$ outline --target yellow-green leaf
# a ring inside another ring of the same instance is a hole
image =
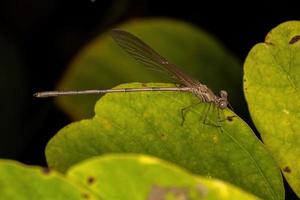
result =
[[[14,161],[6,160],[0,160],[0,198],[4,200],[67,200],[65,199],[71,200],[96,199],[94,195],[70,181],[69,181],[62,175],[52,170],[47,169],[39,167],[27,166]]]
[[[128,93],[108,94],[102,97],[97,103],[95,109],[96,114],[94,118],[70,124],[58,132],[49,142],[46,149],[46,156],[49,165],[60,171],[64,171],[74,164],[90,157],[107,153],[118,152],[123,153],[130,152],[148,154],[173,162],[189,170],[194,173],[209,177],[219,178],[238,186],[264,199],[285,199],[281,174],[274,161],[263,145],[256,137],[246,123],[228,109],[218,114],[217,110],[210,107],[206,103],[196,104],[199,100],[193,94],[178,92],[141,92],[139,93]],[[145,84],[133,83],[119,86],[126,88],[149,87],[174,87],[174,84]],[[193,105],[185,114],[185,120],[182,126],[181,109]],[[205,117],[207,117],[207,123],[203,123]]]
[[[300,21],[291,21],[282,24],[272,30],[267,36],[264,43],[260,43],[254,46],[247,57],[244,67],[244,90],[252,118],[264,142],[277,161],[285,177],[290,185],[300,198],[300,90]]]
[[[180,200],[185,199],[194,200],[198,199],[205,200],[230,200],[234,199],[253,200],[257,200],[258,198],[246,192],[227,183],[214,179],[209,179],[195,176],[171,164],[156,158],[142,155],[120,155],[109,155],[93,158],[74,166],[68,171],[67,176],[71,179],[87,188],[105,200],[159,200],[166,199]]]

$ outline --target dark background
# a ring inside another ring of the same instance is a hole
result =
[[[70,1],[64,0],[1,0],[0,7],[0,81],[1,98],[0,102],[1,116],[0,121],[1,127],[0,140],[0,158],[6,158],[15,159],[27,164],[46,165],[44,154],[44,149],[48,140],[62,127],[70,122],[70,119],[54,106],[52,101],[41,101],[33,98],[32,93],[36,91],[54,88],[66,67],[74,55],[88,42],[100,33],[123,21],[130,19],[151,16],[159,16],[170,17],[184,20],[208,31],[222,42],[238,57],[243,61],[253,45],[263,40],[268,31],[284,21],[300,19],[299,6],[293,1],[281,1],[277,3],[273,1],[244,1],[237,3],[210,1],[174,1],[170,2],[164,1],[145,1],[114,0],[109,1],[97,0],[93,1],[85,0]],[[297,199],[288,188],[289,199]]]

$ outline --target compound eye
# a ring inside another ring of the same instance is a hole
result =
[[[221,109],[225,109],[227,107],[227,103],[225,101],[221,101],[220,103],[220,107]]]
[[[221,90],[220,93],[220,97],[223,98],[227,98],[228,95],[226,91],[225,90]]]

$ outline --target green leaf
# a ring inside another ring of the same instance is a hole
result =
[[[230,101],[240,114],[244,103],[242,95],[242,67],[236,59],[215,39],[202,30],[181,21],[159,18],[152,19],[133,20],[117,27],[126,30],[135,34],[172,62],[183,68],[187,73],[192,74],[198,79],[207,84],[213,89],[218,91],[226,85],[226,89],[229,93]],[[72,62],[58,86],[58,90],[73,90],[97,88],[111,88],[121,83],[134,82],[171,82],[166,75],[147,68],[126,54],[112,39],[108,31],[98,37],[85,47]],[[93,116],[93,108],[95,103],[99,97],[86,95],[75,97],[61,97],[57,98],[59,106],[74,119],[81,119]]]
[[[256,137],[248,126],[238,117],[228,109],[218,115],[218,111],[211,106],[208,114],[209,104],[195,104],[200,101],[193,94],[180,92],[142,92],[138,93],[118,93],[104,95],[97,103],[95,109],[96,114],[94,118],[70,124],[61,130],[49,142],[46,148],[46,156],[49,165],[60,171],[64,171],[74,164],[92,156],[115,152],[129,152],[150,154],[175,163],[193,172],[204,176],[218,178],[236,185],[265,199],[284,199],[284,193],[281,174],[275,163],[260,141]],[[174,87],[174,84],[160,84],[156,83],[146,84],[133,83],[119,86],[125,88],[148,87]],[[182,126],[181,109],[193,105],[185,114],[185,120]],[[209,123],[203,124],[205,114]]]
[[[14,161],[6,160],[0,160],[0,195],[1,199],[14,200],[54,200],[66,200],[64,199],[77,200],[75,199],[81,200],[86,198],[91,199],[96,199],[94,195],[87,191],[79,187],[73,183],[69,181],[55,171],[39,167],[26,166]]]
[[[286,179],[296,193],[300,198],[300,103],[300,95],[299,91],[300,85],[300,21],[291,21],[282,24],[275,28],[268,34],[264,43],[260,43],[254,46],[247,57],[244,67],[244,89],[250,112],[253,120],[256,126],[259,131],[264,142],[277,161]]]
[[[92,199],[106,200],[123,199],[142,199],[154,200],[163,199],[181,199],[186,196],[189,199],[205,199],[209,200],[220,199],[224,200],[229,199],[240,199],[253,200],[257,198],[231,185],[218,180],[208,179],[201,177],[197,177],[175,166],[158,159],[140,155],[105,155],[107,156],[97,157],[79,164],[69,170],[66,177],[52,170],[39,167],[27,166],[11,160],[0,160],[0,193],[1,199],[25,200],[46,199],[71,199]]]
[[[197,177],[169,163],[152,157],[141,155],[124,155],[109,155],[93,158],[74,166],[68,171],[67,176],[74,181],[83,185],[103,199],[112,200],[116,199],[131,200],[151,200],[174,199],[172,200],[189,199],[217,200],[235,199],[252,200],[259,199],[231,185],[215,179],[208,179],[201,177]]]

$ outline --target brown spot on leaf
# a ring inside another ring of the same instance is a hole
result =
[[[271,42],[265,41],[265,44],[270,45],[275,45]]]
[[[168,136],[164,133],[161,133],[160,135],[161,139],[166,139],[167,137]]]
[[[300,39],[300,35],[297,35],[293,37],[289,42],[289,44],[293,44],[299,41]]]
[[[90,175],[87,179],[87,183],[91,185],[92,184],[95,182],[95,178],[91,176]]]
[[[82,193],[82,197],[85,199],[89,199],[89,195],[85,193]]]
[[[287,173],[291,173],[291,168],[290,170],[289,166],[287,166],[283,168],[283,171]]]
[[[154,185],[152,188],[150,193],[148,197],[148,200],[163,200],[166,192],[164,188]]]
[[[177,188],[173,187],[175,188],[169,188],[168,194],[169,193],[173,194],[176,198],[180,199],[185,200],[189,199],[187,194],[187,190],[183,188]]]
[[[228,121],[231,121],[229,122],[233,121],[233,118],[237,116],[233,115],[232,116],[228,116],[226,117]]]
[[[173,195],[177,199],[188,200],[189,198],[187,192],[188,191],[184,188],[172,187],[162,187],[154,185],[148,197],[148,200],[165,200],[168,194],[169,195]]]
[[[197,187],[196,188],[201,197],[205,197],[208,193],[208,190],[206,186],[199,184],[195,186]]]
[[[46,167],[42,168],[42,173],[47,174],[48,174],[52,171],[50,170],[52,169]]]
[[[143,87],[147,87],[147,84],[146,83],[142,83],[141,86]]]

